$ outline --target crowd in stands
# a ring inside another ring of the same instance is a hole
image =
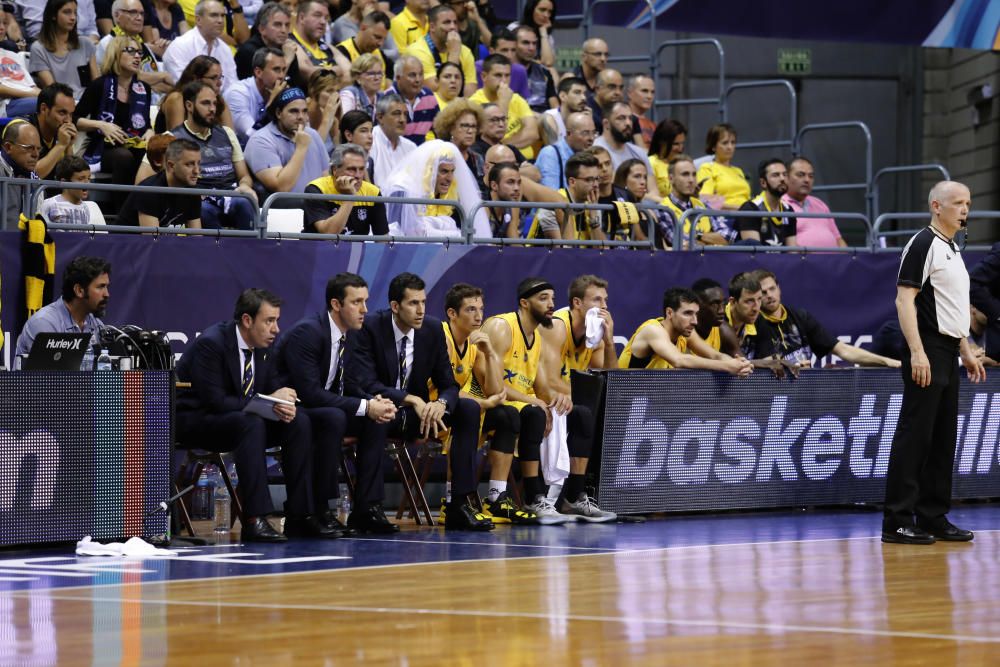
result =
[[[609,66],[609,44],[597,37],[583,42],[579,66],[567,72],[556,69],[553,0],[530,0],[518,21],[500,22],[488,1],[406,0],[405,4],[367,0],[17,0],[0,11],[0,113],[4,117],[0,175],[67,180],[80,179],[82,157],[95,181],[125,186],[162,185],[236,191],[241,195],[203,197],[197,218],[193,206],[155,200],[170,195],[120,191],[99,198],[99,208],[85,205],[87,189],[71,189],[40,209],[53,222],[59,221],[246,229],[254,226],[255,211],[271,193],[324,193],[330,200],[280,198],[275,207],[302,209],[304,232],[456,237],[470,221],[477,236],[571,240],[647,241],[669,250],[679,230],[684,244],[846,246],[832,218],[797,218],[796,213],[830,212],[812,192],[815,170],[808,158],[764,160],[752,176],[734,163],[738,131],[724,122],[708,129],[703,158],[687,155],[688,129],[675,119],[655,117],[656,82],[644,73],[621,72]],[[462,220],[481,200],[614,205],[612,211],[494,207],[472,221]],[[460,201],[462,212],[450,205],[396,204],[378,207],[338,201],[335,195],[402,196]],[[703,216],[677,230],[682,215],[690,208],[775,212],[773,217]],[[31,189],[23,186],[8,203],[7,225],[30,206]],[[200,155],[186,171],[179,165],[185,151],[168,147],[173,139],[197,146]]]

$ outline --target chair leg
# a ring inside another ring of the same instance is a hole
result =
[[[430,453],[426,445],[421,445],[418,450],[416,464],[416,469],[420,471],[419,476],[421,490],[422,489],[428,475],[430,466]],[[400,520],[405,512],[409,509],[409,518],[417,520],[419,525],[419,517],[417,517],[417,508],[410,500],[411,494],[406,494],[400,503],[396,513],[396,519]],[[407,481],[404,477],[403,481],[405,485]]]
[[[407,472],[414,488],[411,498],[414,507],[418,513],[422,511],[426,519],[428,525],[433,526],[434,524],[430,507],[423,490],[423,487],[417,474],[411,457],[405,443],[402,444],[401,451],[401,458],[407,469]],[[419,515],[417,521],[419,525]]]
[[[356,453],[352,445],[345,443],[341,449],[341,467],[348,490],[352,501],[354,500],[356,491]]]
[[[409,455],[404,443],[399,441],[391,441],[388,445],[387,450],[394,463],[402,483],[404,494],[403,502],[409,502],[405,507],[417,507],[417,502],[414,496],[413,484],[406,465],[404,461],[404,456],[408,461]],[[419,515],[415,516],[417,525],[421,524]]]
[[[177,505],[178,514],[180,519],[180,528],[179,533],[185,531],[192,537],[196,536],[185,497],[190,494],[186,494],[177,500],[181,501]],[[174,494],[178,494],[182,488],[174,481],[173,488]],[[184,484],[185,488],[189,485]],[[169,509],[167,511],[173,511]]]

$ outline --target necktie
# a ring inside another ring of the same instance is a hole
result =
[[[252,394],[254,382],[252,360],[253,351],[248,349],[242,350],[244,357],[244,364],[242,380],[242,389],[244,400],[248,400]]]
[[[399,364],[399,389],[405,389],[407,377],[406,354],[408,341],[408,337],[404,336],[400,341]]]
[[[339,339],[339,345],[337,355],[337,366],[335,371],[333,380],[331,383],[331,388],[342,396],[344,392],[344,358],[346,343],[346,336],[342,335]]]

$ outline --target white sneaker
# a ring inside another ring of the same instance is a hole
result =
[[[593,523],[609,522],[616,520],[617,516],[615,513],[602,510],[593,499],[583,492],[575,503],[564,500],[560,510],[563,515],[575,516],[580,520]]]
[[[537,517],[538,524],[545,525],[555,525],[575,521],[578,517],[569,515],[563,514],[556,510],[555,503],[552,499],[540,495],[536,497],[534,504],[525,505],[525,509],[534,512]]]

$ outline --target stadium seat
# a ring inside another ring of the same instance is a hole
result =
[[[299,233],[303,232],[304,213],[303,209],[295,208],[286,209],[270,208],[267,214],[267,232],[284,233]]]

